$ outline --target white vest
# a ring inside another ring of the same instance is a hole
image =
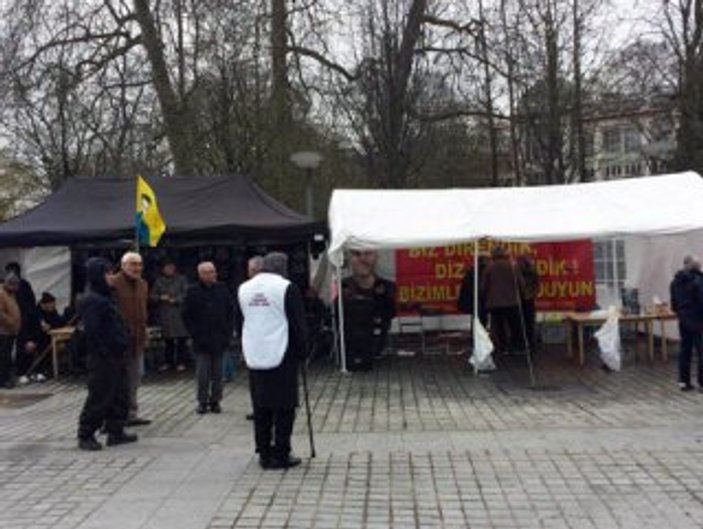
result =
[[[243,316],[242,345],[243,355],[248,368],[253,369],[271,369],[280,365],[288,345],[289,333],[289,327],[285,309],[285,293],[291,282],[279,275],[268,273],[259,273],[251,279],[242,284],[238,291],[238,300]]]

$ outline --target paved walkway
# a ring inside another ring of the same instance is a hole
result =
[[[343,528],[432,527],[455,528],[702,528],[703,516],[703,393],[680,393],[674,385],[674,364],[628,363],[622,373],[608,374],[593,366],[580,369],[558,356],[539,358],[537,388],[530,388],[523,357],[501,358],[501,371],[486,377],[474,377],[462,357],[384,359],[373,372],[344,376],[327,366],[315,366],[310,373],[310,390],[318,457],[291,471],[261,471],[253,457],[251,425],[244,419],[249,407],[245,373],[226,386],[223,415],[196,416],[192,375],[168,375],[147,379],[141,393],[142,409],[155,423],[139,430],[141,438],[137,444],[86,454],[75,449],[75,422],[85,393],[80,381],[67,379],[0,393],[0,528],[5,529],[106,529]],[[301,456],[309,455],[303,414],[296,426],[294,447]]]

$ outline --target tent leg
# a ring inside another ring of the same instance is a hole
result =
[[[344,322],[344,314],[342,298],[342,275],[341,266],[336,266],[337,284],[338,319],[339,323],[340,368],[342,373],[347,373],[346,358],[345,333]]]
[[[527,337],[526,329],[526,325],[520,291],[517,281],[517,271],[516,269],[517,265],[513,262],[513,276],[515,289],[518,294],[517,297],[518,307],[522,337],[525,348],[526,356],[530,379],[530,387],[534,388],[536,385],[536,381],[533,367],[531,345]]]
[[[474,263],[473,290],[473,311],[472,326],[473,348],[472,355],[476,349],[477,339],[478,303],[479,276],[478,259],[478,240],[474,241],[473,259]],[[478,371],[477,365],[474,365],[474,375],[477,375]]]

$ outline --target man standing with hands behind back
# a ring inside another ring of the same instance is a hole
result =
[[[683,269],[677,272],[670,284],[670,296],[672,309],[679,319],[680,347],[678,358],[678,371],[679,387],[681,391],[691,391],[695,388],[691,383],[691,365],[694,349],[698,359],[698,367],[697,380],[699,388],[703,388],[703,277],[700,259],[692,254],[685,257]]]
[[[234,306],[229,292],[225,286],[217,281],[217,274],[215,266],[212,262],[201,262],[197,268],[199,282],[188,289],[183,305],[183,321],[193,340],[194,351],[196,355],[197,395],[198,403],[197,414],[207,413],[208,407],[214,413],[221,413],[220,403],[223,391],[223,355],[229,343],[234,327]]]
[[[259,454],[261,467],[265,469],[283,469],[300,465],[301,459],[290,456],[295,409],[298,405],[298,363],[305,360],[307,353],[307,339],[303,298],[299,289],[287,279],[287,255],[273,252],[265,255],[262,272],[240,286],[238,294],[238,303],[241,317],[237,321],[242,341],[243,355],[250,373],[250,389],[254,412],[256,450]]]
[[[143,265],[142,258],[137,252],[126,252],[121,259],[121,271],[114,276],[113,283],[113,288],[119,311],[129,330],[129,344],[125,354],[125,361],[130,404],[126,426],[137,426],[151,424],[150,420],[139,417],[138,412],[138,400],[137,395],[142,375],[145,348],[147,336],[147,312],[148,286],[146,281],[141,277]]]

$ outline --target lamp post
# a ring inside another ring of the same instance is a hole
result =
[[[313,172],[319,165],[323,159],[323,156],[319,153],[315,151],[299,151],[291,155],[290,160],[298,167],[305,170],[306,174],[306,190],[305,194],[306,200],[306,213],[308,217],[313,218],[313,193],[312,180]]]

